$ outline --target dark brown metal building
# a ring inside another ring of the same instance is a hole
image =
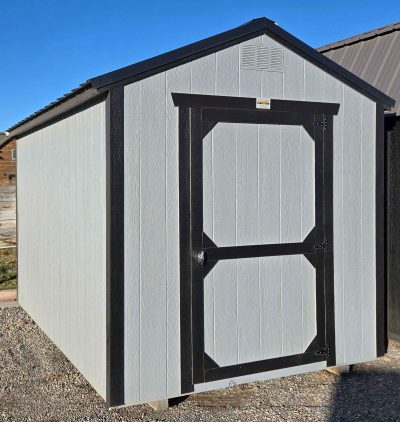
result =
[[[386,255],[388,294],[388,332],[390,337],[400,339],[400,22],[379,28],[321,47],[317,50],[326,56],[360,77],[396,100],[396,104],[391,113],[386,113],[385,120],[386,134],[385,138],[386,160]]]

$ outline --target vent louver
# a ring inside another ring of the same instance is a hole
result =
[[[283,48],[277,47],[268,47],[260,45],[245,44],[241,48],[241,68],[247,70],[268,71],[279,72],[283,72]]]

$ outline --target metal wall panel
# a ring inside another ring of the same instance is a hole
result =
[[[248,96],[257,97],[340,102],[339,115],[334,118],[334,229],[335,297],[337,360],[338,365],[368,360],[375,356],[375,320],[371,317],[375,310],[375,222],[374,183],[375,137],[374,103],[285,48],[283,73],[240,69],[240,46],[235,46],[125,87],[125,171],[126,249],[125,253],[126,277],[125,305],[127,333],[125,344],[126,373],[125,380],[127,404],[180,395],[179,270],[178,246],[179,229],[177,161],[178,155],[178,113],[171,100],[171,92]],[[209,304],[206,313],[206,324],[215,324],[215,306],[227,306],[235,297],[222,298],[217,289],[222,288],[210,283],[205,292]],[[211,204],[205,204],[206,231],[216,227],[218,215],[213,214]],[[246,42],[277,47],[278,43],[265,35]],[[226,237],[233,236],[233,220],[228,216],[226,222],[219,221],[217,231],[223,225]],[[240,237],[250,235],[244,220],[243,227],[239,227]],[[212,138],[208,147],[205,143],[205,156],[212,157]],[[288,371],[277,371],[274,375],[294,373],[300,369],[294,368]],[[254,285],[258,290],[258,269],[254,273]],[[308,295],[307,286],[303,285],[299,294]],[[358,112],[358,118],[344,117],[346,110],[349,116]],[[220,167],[218,171],[230,173],[231,169]],[[215,348],[211,334],[206,341]],[[249,278],[252,273],[252,269],[243,268]],[[205,174],[214,170],[210,164],[205,170]],[[362,266],[368,256],[368,271]],[[266,220],[262,222],[266,229],[271,222]],[[200,389],[214,388],[212,383]],[[238,142],[235,135],[230,142]],[[354,260],[351,267],[348,256]],[[361,298],[355,300],[355,293]]]
[[[101,103],[16,141],[19,156],[17,161],[18,181],[17,187],[18,201],[18,298],[22,306],[41,328],[94,387],[101,396],[105,398],[106,380],[106,310],[105,306],[106,266],[106,183],[105,104]]]

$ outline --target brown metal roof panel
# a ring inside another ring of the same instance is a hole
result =
[[[371,83],[375,85],[375,84],[379,84],[380,86],[384,86],[386,77],[389,73],[393,71],[392,67],[390,64],[393,59],[393,55],[396,54],[396,46],[398,50],[400,46],[399,42],[399,38],[400,32],[399,31],[392,33],[385,37],[380,37],[381,41],[381,45],[376,57],[375,64],[375,72],[371,69]]]
[[[391,38],[393,43],[389,53],[387,56],[385,63],[382,63],[382,68],[378,78],[374,82],[376,85],[382,87],[386,92],[394,82],[393,81],[394,79],[400,77],[400,70],[399,66],[400,60],[400,31],[398,31],[391,36]]]
[[[339,64],[341,64],[341,61],[344,55],[344,51],[342,50],[331,50],[327,56],[328,57],[332,60]]]
[[[326,56],[355,74],[381,91],[397,100],[397,104],[394,110],[399,113],[400,111],[400,23],[396,23],[385,27],[375,29],[366,33],[357,35],[330,45],[319,48],[318,51],[322,52]]]
[[[371,49],[368,64],[365,68],[360,76],[371,83],[374,82],[376,83],[382,71],[383,67],[386,67],[387,63],[387,59],[386,55],[391,43],[390,37],[377,37],[371,41]]]
[[[349,46],[348,48],[344,48],[342,52],[342,58],[340,63],[344,67],[356,74],[359,75],[357,72],[354,72],[354,68],[358,67],[363,70],[365,60],[362,54],[362,46]]]
[[[349,69],[351,65],[351,71],[357,75],[360,76],[363,72],[367,65],[370,57],[371,51],[371,47],[365,42],[361,42],[361,43],[347,47],[344,47],[344,49],[349,50],[350,53],[348,57],[351,59],[341,65]],[[357,54],[357,60],[353,62],[351,58]]]

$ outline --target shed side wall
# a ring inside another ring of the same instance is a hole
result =
[[[125,87],[125,272],[126,276],[125,297],[125,383],[127,404],[180,395],[179,273],[178,152],[178,112],[171,99],[171,92],[259,97],[294,100],[340,102],[339,114],[334,119],[334,237],[336,354],[338,365],[370,360],[376,356],[375,283],[375,103],[353,90],[288,49],[284,47],[284,72],[274,72],[246,70],[240,68],[240,44]],[[244,43],[279,47],[278,43],[265,35]]]
[[[106,209],[105,104],[103,102],[25,137],[17,141],[18,160],[18,297],[22,306],[48,336],[95,388],[105,398],[106,342],[106,318],[105,299],[106,271],[105,261],[106,253]]]

